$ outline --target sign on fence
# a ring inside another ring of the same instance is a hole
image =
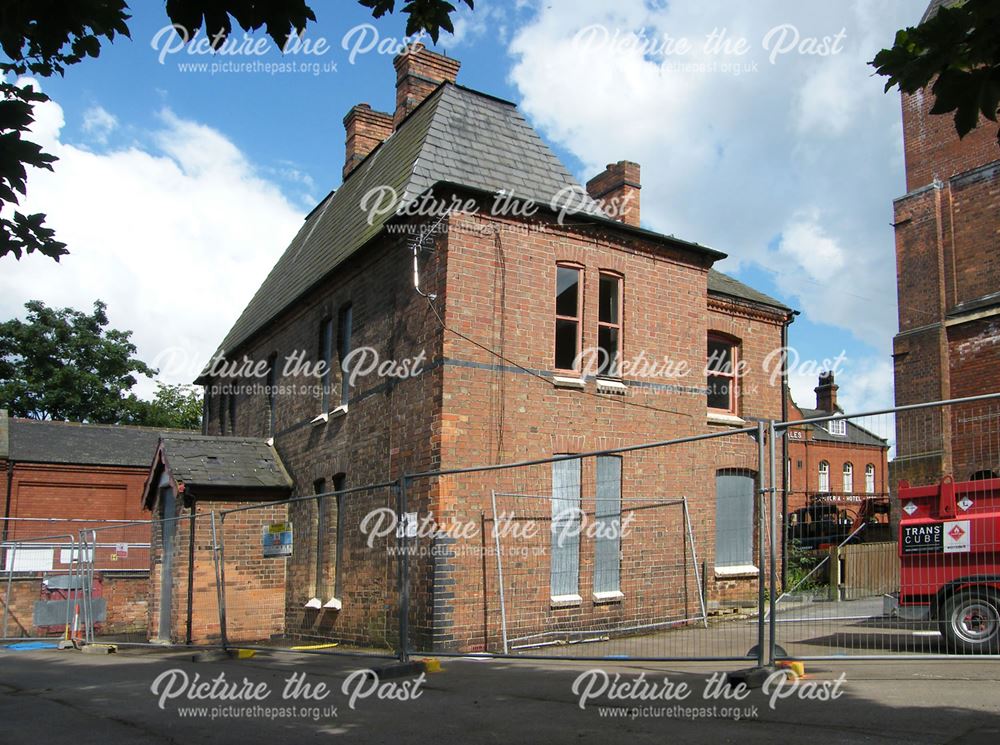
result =
[[[272,524],[264,527],[262,536],[263,554],[264,558],[275,557],[286,557],[292,554],[293,541],[292,524],[288,522],[281,522]]]

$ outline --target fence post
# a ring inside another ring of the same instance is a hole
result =
[[[839,602],[841,598],[840,593],[841,573],[840,568],[840,545],[832,545],[829,550],[830,557],[830,600],[834,602]]]
[[[89,602],[90,606],[89,615],[90,625],[89,630],[91,643],[96,643],[96,622],[94,606],[93,592],[96,575],[96,561],[98,545],[98,536],[96,530],[91,530],[92,546],[89,563]]]
[[[503,652],[505,655],[509,653],[508,634],[505,601],[505,593],[503,569],[503,563],[500,540],[498,529],[496,498],[496,491],[494,488],[491,492],[492,515],[493,519],[492,525],[494,537],[494,541],[497,558],[497,566],[499,597],[501,616],[501,625]]]
[[[778,532],[780,527],[776,508],[777,504],[776,491],[777,478],[776,461],[776,437],[774,420],[770,420],[768,427],[769,455],[769,489],[771,525],[769,547],[770,560],[769,571],[769,643],[768,664],[774,665],[776,653],[776,608],[777,586],[777,550]]]
[[[767,491],[765,483],[765,431],[764,422],[759,420],[757,432],[758,456],[758,529],[758,614],[757,667],[763,667],[765,663],[765,593],[764,570],[766,558],[765,533],[765,499]]]
[[[400,552],[398,588],[399,594],[399,645],[398,656],[400,663],[409,661],[408,646],[409,622],[409,580],[408,537],[409,524],[406,515],[408,505],[407,484],[408,478],[403,474],[399,480],[397,491],[398,537],[398,545]]]
[[[223,650],[228,648],[225,596],[224,554],[224,544],[219,542],[216,521],[216,514],[214,510],[211,514],[211,523],[213,550],[213,559],[216,582],[219,612],[220,634]],[[224,518],[219,518],[222,523],[224,529]]]
[[[12,548],[5,552],[5,558],[9,560],[4,606],[3,635],[4,639],[8,638],[8,621],[10,614],[10,600],[12,589],[12,580],[17,551],[18,544],[14,543]]]
[[[81,621],[83,625],[82,631],[84,643],[91,643],[89,631],[90,625],[90,615],[91,607],[89,602],[90,596],[89,578],[90,578],[88,567],[86,563],[90,544],[86,534],[86,530],[79,530],[79,538],[81,550],[77,558],[79,563],[81,574],[81,602],[82,616]]]

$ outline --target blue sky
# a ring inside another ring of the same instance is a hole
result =
[[[443,36],[437,48],[463,61],[459,83],[514,101],[581,182],[612,161],[628,158],[643,165],[643,226],[713,246],[731,255],[720,268],[801,310],[790,339],[803,360],[848,359],[841,368],[842,400],[852,409],[891,403],[891,337],[896,325],[891,200],[904,192],[898,96],[884,95],[866,63],[899,26],[918,22],[925,0],[846,2],[767,0],[747,5],[716,1],[478,0],[476,12],[459,14],[455,37]],[[344,150],[343,116],[354,103],[366,102],[383,111],[394,107],[392,55],[360,51],[353,59],[344,45],[371,41],[370,23],[384,48],[405,40],[400,15],[375,20],[357,3],[313,1],[318,19],[306,35],[331,47],[324,54],[209,57],[178,52],[161,59],[152,42],[168,22],[159,3],[133,3],[132,38],[106,45],[101,55],[40,84],[56,102],[40,113],[37,134],[61,159],[54,174],[32,174],[28,208],[45,212],[73,253],[59,267],[41,256],[5,262],[0,279],[0,315],[11,318],[31,298],[85,309],[96,296],[108,301],[113,324],[133,329],[142,357],[159,363],[168,382],[184,382],[213,350],[314,203],[339,184]],[[183,64],[253,61],[317,63],[320,72],[185,72]],[[798,400],[809,405],[815,372],[807,365],[792,381]],[[637,50],[612,45],[612,38],[656,42]],[[676,43],[686,38],[695,51],[679,54]],[[730,48],[704,46],[712,34]],[[589,48],[578,44],[589,28]]]

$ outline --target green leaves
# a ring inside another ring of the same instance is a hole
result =
[[[171,21],[187,30],[190,36],[204,26],[213,48],[217,49],[232,31],[231,17],[238,25],[249,32],[264,28],[266,33],[279,47],[283,47],[294,30],[299,36],[304,31],[308,22],[316,20],[314,13],[304,0],[167,0],[166,11]]]
[[[68,308],[54,309],[39,301],[26,302],[27,316],[25,321],[14,319],[0,324],[0,407],[8,408],[13,416],[60,419],[98,423],[117,423],[130,419],[136,407],[126,394],[137,382],[137,375],[152,376],[156,371],[134,357],[136,348],[130,339],[132,332],[106,328],[108,321],[105,304],[97,300],[92,313],[88,314]]]
[[[131,395],[128,400],[129,411],[123,423],[163,428],[192,429],[200,429],[203,409],[202,395],[196,386],[184,385],[166,385],[158,382],[156,393],[152,401],[146,401]]]
[[[456,7],[446,0],[407,0],[402,11],[408,15],[406,34],[411,36],[425,30],[433,41],[437,43],[441,29],[452,34],[454,30],[450,15],[456,11]],[[371,9],[373,17],[377,19],[388,13],[395,12],[395,0],[358,0],[362,5]],[[465,3],[470,9],[474,9],[474,0],[457,0]]]
[[[936,101],[930,113],[943,114],[954,112],[955,130],[961,138],[978,126],[980,115],[995,122],[1000,108],[1000,4],[993,0],[969,0],[941,9],[924,24],[898,31],[892,48],[881,50],[870,64],[876,68],[877,74],[887,77],[885,91],[898,86],[902,92],[913,93],[930,85]]]
[[[24,138],[33,122],[33,105],[48,100],[47,96],[29,86],[19,86],[2,81],[0,85],[0,210],[10,211],[5,209],[8,205],[18,204],[20,197],[27,194],[27,166],[51,170],[56,157],[43,151],[40,145]],[[0,257],[10,254],[19,259],[25,254],[37,251],[58,261],[59,257],[67,252],[64,243],[55,240],[54,231],[45,226],[43,214],[25,215],[15,210],[12,218],[6,217],[0,218]]]
[[[86,57],[99,56],[102,39],[112,42],[117,35],[129,36],[127,6],[125,0],[74,0],[70,3],[59,0],[6,0],[0,7],[0,47],[7,58],[0,66],[0,72],[19,75],[30,74],[46,77],[56,74],[64,74],[66,66],[77,63]]]

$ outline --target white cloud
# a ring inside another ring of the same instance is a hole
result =
[[[814,279],[821,279],[832,276],[843,268],[846,260],[844,251],[835,240],[826,235],[816,221],[816,212],[809,216],[799,216],[784,230],[778,250],[788,258],[794,261]]]
[[[96,105],[87,110],[84,114],[82,129],[87,134],[96,142],[103,145],[107,143],[109,134],[118,126],[118,121],[116,117],[100,106]]]
[[[94,153],[59,140],[64,114],[56,102],[37,107],[38,123],[58,160],[54,172],[36,171],[30,175],[26,209],[48,213],[48,222],[72,252],[58,263],[34,254],[17,262],[8,256],[0,273],[0,317],[24,316],[23,303],[37,298],[52,306],[89,310],[94,299],[106,301],[112,327],[132,329],[140,358],[153,364],[165,350],[177,349],[177,367],[160,375],[164,382],[190,382],[199,365],[210,356],[302,222],[302,214],[222,133],[164,110],[160,115],[161,127],[144,135],[147,144],[116,148],[113,141],[106,152]],[[154,386],[146,381],[141,390],[148,393]]]
[[[816,0],[795,4],[774,0],[738,4],[713,0],[697,3],[654,3],[641,0],[538,0],[531,20],[516,32],[509,47],[515,61],[510,78],[522,96],[522,108],[547,138],[573,153],[583,165],[577,176],[584,180],[611,162],[626,158],[642,164],[642,220],[647,227],[710,245],[731,255],[719,268],[735,272],[741,264],[754,263],[775,272],[779,287],[813,320],[845,328],[884,355],[895,326],[895,265],[890,201],[903,193],[899,98],[882,93],[884,81],[866,64],[880,48],[891,43],[895,30],[918,20],[927,0],[831,3]],[[762,43],[771,29],[785,24],[795,27],[800,44],[772,58]],[[715,53],[705,45],[711,33],[731,44],[729,54]],[[578,32],[594,26],[605,31],[592,34],[590,47],[579,44]],[[872,366],[873,374],[884,374],[887,390],[892,376],[885,367]],[[691,46],[685,55],[676,50],[683,39]],[[741,55],[735,46],[742,38],[748,45]],[[799,54],[825,50],[836,54]]]
[[[443,32],[440,37],[439,46],[448,50],[470,45],[493,29],[501,43],[507,43],[508,27],[504,21],[510,10],[485,0],[477,0],[474,11],[463,3],[459,5],[457,10],[451,17],[454,29],[454,33]],[[520,0],[514,10],[520,10],[522,3]]]

